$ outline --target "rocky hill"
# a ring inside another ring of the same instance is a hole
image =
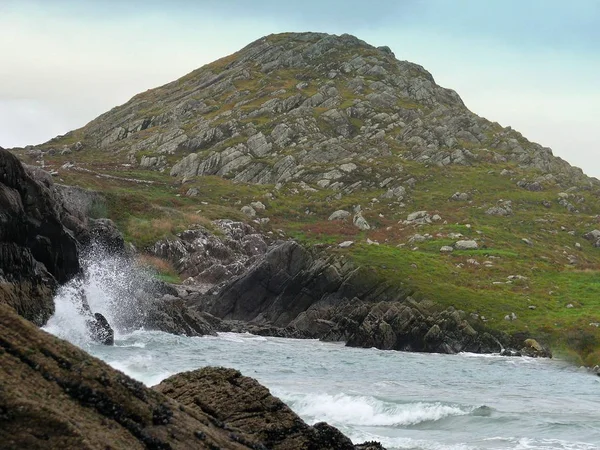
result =
[[[571,350],[588,363],[600,359],[599,303],[600,231],[600,183],[515,131],[471,113],[455,92],[438,86],[431,75],[420,66],[397,59],[388,47],[375,48],[350,35],[334,36],[315,33],[291,33],[264,37],[234,54],[203,67],[167,85],[142,93],[84,126],[37,147],[15,150],[26,162],[43,166],[66,184],[74,184],[103,192],[106,203],[97,207],[115,221],[131,244],[173,264],[166,272],[172,280],[214,284],[246,273],[257,261],[250,248],[263,255],[267,249],[247,242],[243,260],[235,268],[230,261],[221,268],[204,266],[199,248],[207,243],[192,237],[200,224],[219,237],[224,231],[215,218],[250,222],[267,241],[289,238],[359,268],[373,280],[407,294],[395,299],[401,303],[409,298],[429,304],[428,310],[462,309],[473,325],[540,337],[557,347]],[[218,286],[219,295],[225,299],[228,286]],[[223,310],[223,317],[238,317]]]
[[[171,175],[188,178],[205,175],[217,175],[243,182],[272,184],[296,181],[347,193],[366,188],[373,190],[398,188],[402,182],[400,161],[411,160],[438,166],[512,163],[549,174],[568,184],[589,181],[580,170],[553,156],[551,150],[530,142],[514,131],[483,119],[470,112],[455,92],[438,86],[431,75],[418,65],[396,59],[388,47],[375,48],[352,36],[303,33],[270,36],[256,41],[237,53],[197,70],[174,82],[138,95],[124,105],[113,109],[82,128],[50,143],[56,145],[76,139],[74,150],[81,146],[96,148],[106,152],[127,153],[130,161],[146,168],[169,169]],[[552,177],[538,182],[551,182]]]

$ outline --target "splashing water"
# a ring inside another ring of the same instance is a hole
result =
[[[245,375],[255,377],[310,423],[326,420],[337,427],[354,441],[377,440],[390,450],[521,450],[590,450],[600,448],[599,379],[559,361],[465,354],[455,355],[416,354],[370,349],[355,349],[332,343],[254,336],[245,334],[221,333],[217,336],[187,337],[140,329],[144,321],[143,299],[160,291],[149,272],[138,267],[130,260],[96,251],[82,258],[83,276],[62,287],[55,298],[56,311],[44,329],[81,347],[127,374],[151,386],[176,373],[211,365],[237,368]],[[105,315],[115,330],[115,346],[94,345],[88,336],[85,322],[89,314],[82,310],[80,290],[84,292],[91,310]]]
[[[55,312],[44,328],[48,332],[80,346],[87,346],[91,340],[86,322],[90,319],[92,313],[99,313],[105,316],[117,336],[141,328],[144,321],[145,312],[141,305],[141,301],[152,294],[156,289],[156,282],[149,270],[139,266],[129,258],[108,253],[96,248],[83,256],[81,262],[83,270],[81,276],[60,287],[55,298]],[[84,305],[85,300],[89,306],[89,312]]]

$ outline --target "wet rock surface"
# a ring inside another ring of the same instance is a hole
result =
[[[321,424],[310,427],[257,382],[232,370],[208,368],[172,377],[153,390],[130,378],[72,345],[40,330],[5,305],[0,305],[0,439],[1,447],[8,450],[101,449],[112,448],[118,450],[151,449],[260,449],[271,448],[354,449],[348,438],[329,425]],[[375,443],[370,447],[356,447],[380,449]],[[293,445],[306,442],[306,447]]]
[[[307,425],[287,406],[254,379],[242,376],[238,370],[219,368],[205,368],[199,370],[178,374],[165,380],[155,387],[156,391],[170,397],[194,411],[210,415],[223,422],[244,432],[252,439],[263,444],[266,448],[276,450],[289,450],[304,449],[327,450],[382,449],[377,443],[363,444],[355,447],[350,440],[335,428],[325,423],[318,423],[313,426]]]
[[[25,317],[39,324],[44,323],[52,313],[54,308],[52,298],[58,283],[64,283],[79,272],[79,249],[77,241],[61,220],[61,205],[56,202],[48,185],[35,180],[25,169],[15,156],[0,147],[0,303],[9,304]]]

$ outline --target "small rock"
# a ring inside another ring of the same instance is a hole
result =
[[[263,203],[259,201],[254,201],[256,202],[251,202],[250,205],[256,211],[263,211],[267,208],[266,207]]]
[[[574,306],[572,303],[570,303],[566,305],[566,308],[570,309],[575,307]]]
[[[507,277],[507,278],[512,281],[517,280],[528,280],[528,277],[520,275],[511,275]]]
[[[424,219],[430,215],[425,211],[418,211],[412,213],[407,216],[407,221],[412,222],[416,221],[420,219]]]
[[[462,241],[458,241],[454,244],[454,248],[457,250],[473,250],[478,249],[478,245],[476,241],[472,240],[460,240]]]
[[[200,192],[198,188],[191,188],[186,192],[186,196],[190,197],[194,197],[198,196]]]
[[[526,244],[530,246],[534,246],[533,241],[529,240],[531,239],[525,238],[520,239]]]
[[[416,243],[425,242],[428,238],[429,237],[425,236],[419,234],[415,234],[407,241],[410,243]]]
[[[347,248],[353,245],[355,243],[352,241],[345,241],[337,245],[341,248]]]
[[[354,216],[353,223],[356,227],[363,231],[369,230],[371,228],[367,221],[366,220],[362,215],[363,214],[359,212]]]
[[[470,197],[468,197],[470,196],[466,193],[457,192],[451,196],[450,199],[450,200],[457,201],[468,201]]]
[[[256,215],[256,210],[252,207],[247,205],[241,208],[241,212],[248,216],[249,217],[255,217]]]
[[[329,221],[340,220],[344,220],[350,217],[351,213],[345,210],[337,210],[330,215],[328,219]]]
[[[443,246],[440,248],[440,252],[443,253],[450,253],[454,251],[453,247],[449,246]]]

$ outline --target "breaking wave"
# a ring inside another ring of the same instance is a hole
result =
[[[139,307],[139,299],[156,289],[152,285],[156,282],[151,272],[136,264],[129,258],[117,255],[111,255],[99,249],[95,249],[81,258],[82,274],[59,288],[54,299],[55,312],[42,329],[79,346],[88,346],[91,342],[86,322],[94,312],[104,315],[114,330],[116,336],[142,328],[145,311]],[[86,301],[90,308],[84,305]]]
[[[296,412],[302,416],[319,421],[324,421],[347,426],[364,426],[397,427],[414,425],[425,422],[437,421],[448,417],[468,415],[477,409],[443,404],[438,402],[430,403],[421,402],[400,404],[383,401],[373,397],[361,396],[352,396],[344,394],[309,394],[307,395],[298,395],[284,396],[285,399]]]

